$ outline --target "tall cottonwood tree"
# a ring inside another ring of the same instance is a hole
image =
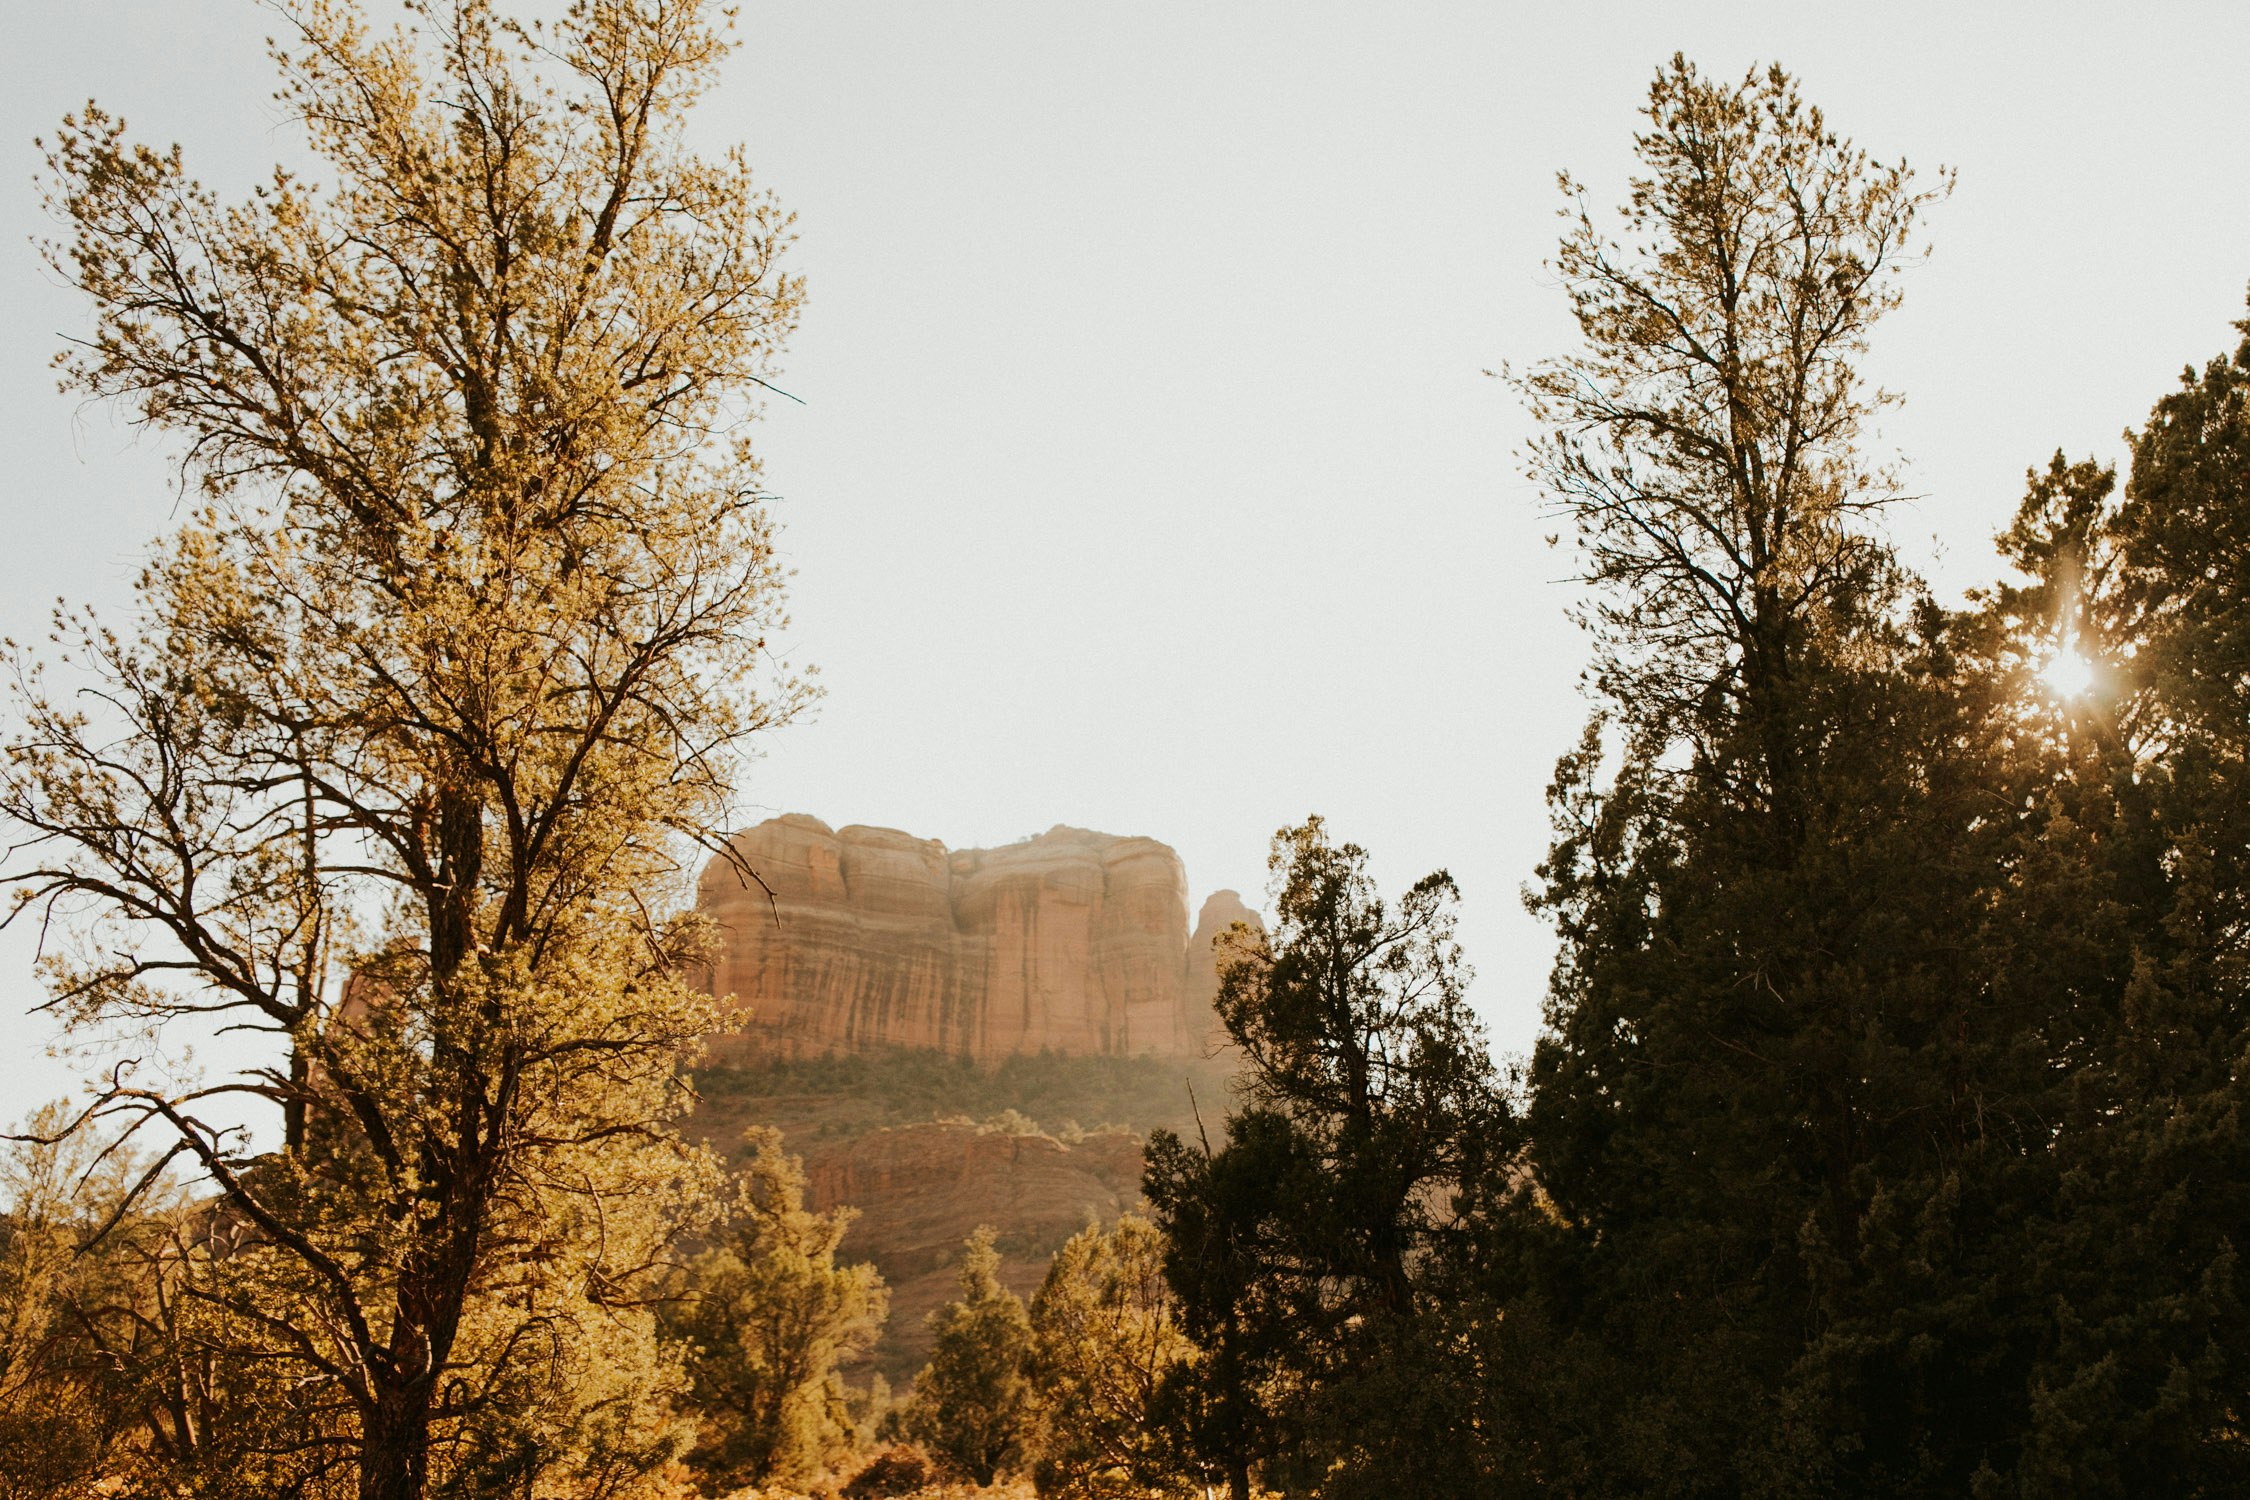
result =
[[[546,30],[516,26],[485,0],[423,0],[411,30],[373,32],[345,0],[284,4],[280,98],[329,178],[317,185],[282,170],[248,199],[226,204],[95,106],[65,121],[48,153],[53,206],[67,230],[51,258],[94,306],[94,332],[63,359],[66,383],[178,442],[200,506],[145,570],[129,624],[62,617],[48,663],[17,654],[21,723],[0,776],[0,806],[18,825],[18,912],[65,919],[79,940],[49,964],[55,1007],[76,1024],[218,1022],[270,1035],[275,1064],[189,1090],[128,1063],[98,1090],[87,1123],[156,1137],[252,1235],[235,1271],[202,1288],[216,1323],[294,1388],[333,1392],[341,1427],[303,1435],[310,1466],[345,1473],[368,1500],[528,1480],[559,1464],[610,1487],[677,1449],[643,1301],[709,1167],[672,1135],[687,1060],[713,1012],[682,976],[704,946],[682,874],[693,846],[720,828],[744,739],[789,717],[805,690],[763,667],[782,583],[745,423],[797,312],[802,285],[780,267],[789,227],[737,153],[697,156],[682,126],[727,48],[719,8],[702,0],[581,0]],[[246,1097],[279,1108],[285,1148],[261,1158],[212,1121]]]

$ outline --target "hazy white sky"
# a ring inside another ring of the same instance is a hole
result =
[[[1887,426],[1920,501],[1894,518],[1902,551],[1953,590],[1981,580],[2026,468],[2058,447],[2108,456],[2184,366],[2231,347],[2250,269],[2249,7],[2232,4],[1772,4],[874,3],[748,1],[739,51],[698,126],[711,147],[740,140],[799,221],[811,306],[770,418],[763,447],[797,573],[789,654],[819,667],[829,695],[816,718],[777,735],[745,796],[758,809],[893,825],[958,846],[1006,841],[1060,822],[1164,838],[1182,851],[1194,890],[1263,888],[1266,839],[1310,810],[1368,848],[1390,886],[1442,864],[1461,881],[1477,1000],[1505,1051],[1532,1039],[1550,943],[1517,899],[1546,841],[1542,788],[1584,714],[1566,569],[1513,456],[1526,425],[1508,391],[1479,372],[1568,349],[1572,329],[1547,273],[1561,167],[1614,201],[1650,73],[1676,49],[1720,74],[1779,59],[1839,128],[1882,157],[1960,168],[1959,191],[1929,222],[1937,249],[1878,338],[1875,373],[1909,399]],[[228,192],[295,147],[273,108],[260,43],[272,20],[245,0],[14,0],[0,70],[0,427],[6,449],[0,631],[35,637],[55,596],[121,606],[142,549],[173,517],[164,448],[55,393],[46,360],[85,315],[29,248],[43,232],[31,138],[91,95]],[[62,1090],[23,933],[0,943],[0,1117]]]

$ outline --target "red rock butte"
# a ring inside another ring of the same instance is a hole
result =
[[[713,1038],[713,1061],[806,1056],[892,1046],[927,1047],[988,1062],[1016,1053],[1177,1057],[1208,1057],[1222,1038],[1210,1002],[1216,986],[1210,944],[1237,920],[1256,920],[1231,890],[1212,895],[1190,933],[1186,873],[1176,851],[1154,839],[1108,835],[1065,826],[1000,849],[955,849],[896,830],[856,825],[836,829],[812,816],[791,813],[737,835],[731,848],[757,880],[726,859],[714,860],[701,877],[699,904],[721,925],[723,950],[707,977],[712,993],[734,996],[749,1012],[740,1032]]]

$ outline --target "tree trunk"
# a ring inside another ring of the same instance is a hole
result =
[[[1247,1462],[1236,1461],[1229,1464],[1228,1481],[1229,1500],[1253,1500]]]
[[[293,1033],[290,1044],[289,1073],[289,1090],[284,1102],[284,1147],[287,1154],[297,1157],[304,1148],[307,1116],[306,1097],[311,1083],[310,1068],[298,1037]]]
[[[472,917],[482,872],[484,805],[472,792],[449,790],[441,794],[437,810],[438,880],[428,917],[431,970],[439,979],[451,978],[473,946]]]
[[[421,1500],[426,1486],[429,1439],[427,1401],[404,1393],[386,1396],[367,1417],[363,1433],[359,1491],[360,1500]]]

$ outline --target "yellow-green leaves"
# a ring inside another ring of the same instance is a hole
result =
[[[441,1481],[475,1492],[558,1472],[601,1494],[668,1460],[687,1440],[665,1405],[679,1380],[649,1312],[676,1237],[699,1223],[716,1177],[671,1128],[687,1101],[681,1073],[714,1013],[685,980],[709,936],[689,912],[699,842],[721,833],[748,738],[789,719],[808,694],[761,655],[781,617],[781,574],[746,432],[803,295],[781,263],[790,221],[752,182],[740,153],[690,150],[684,117],[725,52],[723,15],[704,0],[584,0],[545,30],[516,25],[485,0],[431,0],[412,31],[375,32],[342,0],[284,5],[280,99],[321,166],[227,205],[94,107],[64,122],[48,154],[48,188],[65,233],[50,257],[93,307],[92,335],[61,362],[67,382],[170,438],[206,503],[150,562],[132,629],[70,624],[74,680],[60,695],[20,670],[23,729],[0,773],[0,806],[22,826],[19,908],[66,917],[82,939],[54,969],[58,1001],[82,1023],[208,1016],[270,1033],[271,1059],[216,1088],[279,1107],[282,1151],[254,1162],[202,1123],[202,1098],[122,1076],[101,1089],[95,1118],[181,1144],[251,1243],[206,1297],[221,1344],[318,1397],[323,1444],[344,1443],[366,1495],[412,1496]]]

